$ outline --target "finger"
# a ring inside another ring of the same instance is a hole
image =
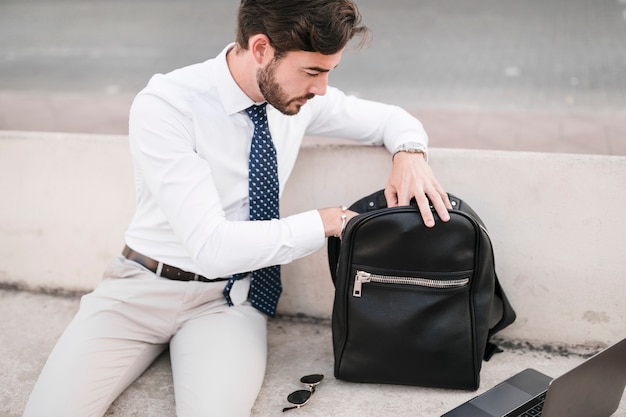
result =
[[[447,195],[447,193],[442,194],[434,193],[430,200],[433,207],[437,213],[440,219],[445,222],[449,221],[450,217],[448,210],[449,207],[451,210],[451,204]]]
[[[410,189],[403,190],[405,189],[399,189],[401,190],[396,190],[396,201],[398,206],[408,206],[410,203],[411,198],[413,198],[413,194],[412,196]]]
[[[442,221],[446,222],[450,220],[450,216],[447,208],[444,202],[441,199],[437,202],[433,202],[433,206],[439,217]]]
[[[395,189],[390,188],[386,188],[384,192],[385,197],[387,202],[387,206],[390,207],[394,207],[398,206],[398,201],[397,194],[395,190]]]
[[[410,205],[410,201],[412,197],[411,197],[409,193],[404,193],[400,194],[399,192],[397,200],[398,202],[398,206],[406,206]]]
[[[451,202],[449,198],[449,196],[445,191],[441,190],[442,191],[439,191],[440,196],[444,197],[443,198],[443,201],[446,208],[451,209],[453,208]]]
[[[430,208],[430,203],[428,199],[424,193],[420,197],[416,197],[417,204],[423,220],[425,225],[430,228],[435,225],[433,214]]]

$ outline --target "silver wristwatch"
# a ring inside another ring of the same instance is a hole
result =
[[[399,146],[393,151],[392,155],[392,159],[396,154],[400,152],[415,153],[419,153],[423,154],[426,159],[427,153],[426,146],[421,143],[417,142],[408,142]]]

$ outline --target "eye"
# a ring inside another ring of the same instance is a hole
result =
[[[320,75],[320,72],[305,71],[306,75],[310,76],[311,77],[316,77]]]

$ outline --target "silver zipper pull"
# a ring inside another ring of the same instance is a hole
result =
[[[353,293],[354,298],[355,297],[361,297],[362,287],[362,283],[370,282],[371,280],[371,274],[363,271],[357,271],[355,278]]]

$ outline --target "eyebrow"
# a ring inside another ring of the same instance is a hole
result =
[[[329,69],[318,67],[306,67],[303,69],[308,70],[323,73],[325,73],[329,72],[334,69],[338,67],[338,65],[334,67],[330,69]]]

